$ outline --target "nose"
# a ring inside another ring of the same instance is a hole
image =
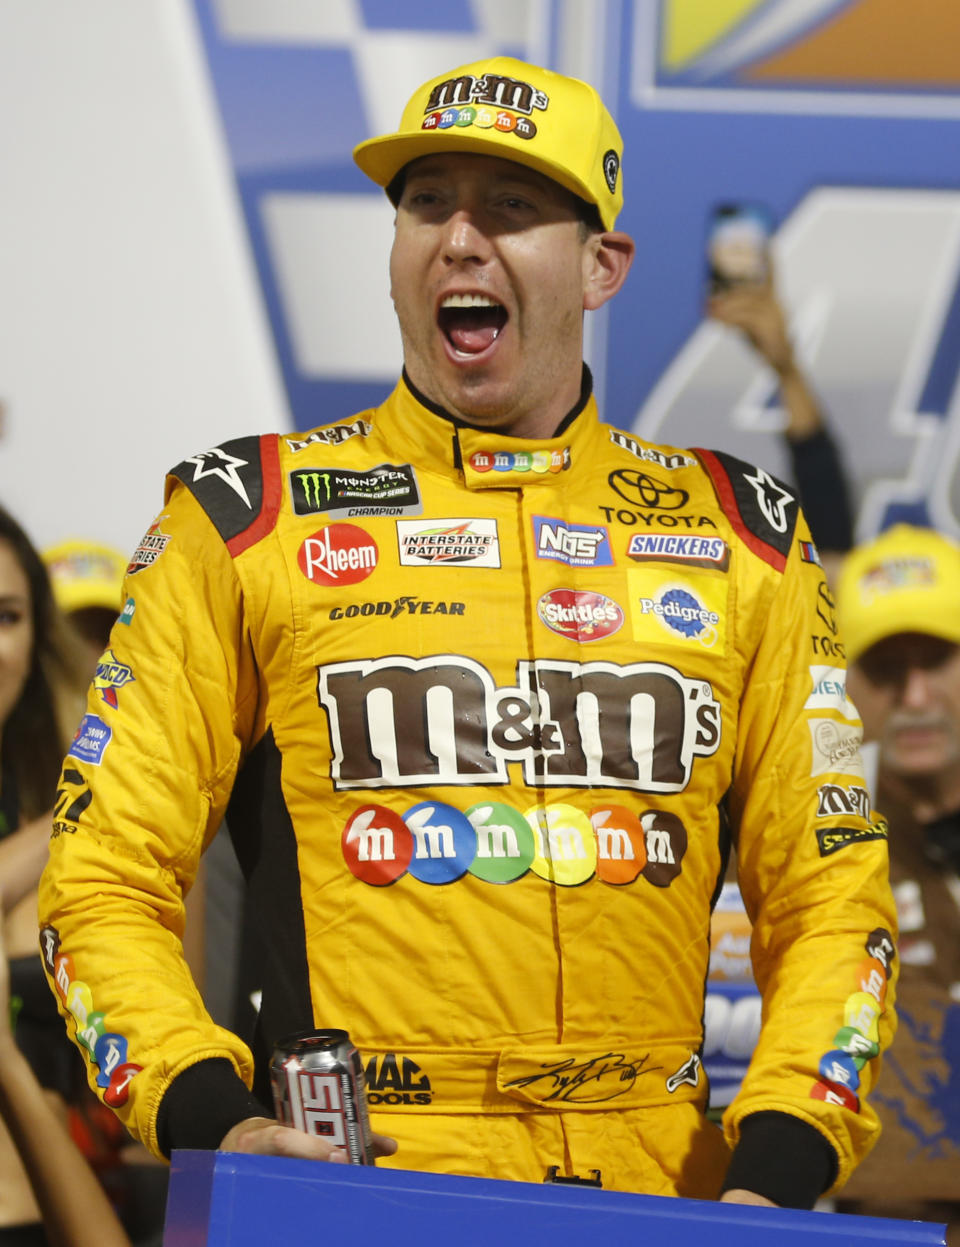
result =
[[[481,222],[476,213],[466,208],[461,208],[451,214],[446,223],[443,244],[444,259],[451,264],[484,264],[490,257],[490,244]]]
[[[937,671],[910,664],[905,670],[902,681],[900,699],[903,706],[913,709],[922,710],[934,703],[937,677]]]

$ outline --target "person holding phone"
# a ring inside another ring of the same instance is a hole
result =
[[[770,245],[770,215],[759,205],[727,204],[716,208],[708,230],[707,251],[708,286],[707,313],[711,318],[739,331],[777,376],[786,422],[783,432],[793,474],[814,539],[832,582],[841,558],[853,545],[853,514],[849,484],[838,445],[828,425],[823,409],[798,359],[783,308],[777,294]]]

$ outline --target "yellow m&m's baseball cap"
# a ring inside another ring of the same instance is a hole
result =
[[[934,530],[899,523],[872,540],[855,548],[843,561],[837,586],[837,611],[849,661],[855,661],[876,642],[900,633],[925,633],[960,644],[960,544]]]
[[[472,153],[509,159],[533,168],[596,207],[605,230],[612,229],[623,202],[621,167],[623,144],[618,129],[597,91],[587,83],[510,57],[494,57],[450,70],[426,82],[409,98],[397,132],[365,140],[354,149],[354,161],[373,181],[387,189],[409,161],[440,151]]]

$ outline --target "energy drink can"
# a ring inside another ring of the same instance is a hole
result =
[[[374,1165],[367,1106],[365,1082],[361,1056],[344,1029],[302,1031],[286,1037],[277,1043],[271,1061],[270,1072],[276,1117],[280,1122],[324,1139],[346,1151],[350,1164]]]

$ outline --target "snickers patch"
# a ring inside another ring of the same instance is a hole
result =
[[[627,549],[628,557],[638,562],[669,562],[724,571],[728,570],[730,553],[727,544],[719,537],[644,532],[632,534]]]

